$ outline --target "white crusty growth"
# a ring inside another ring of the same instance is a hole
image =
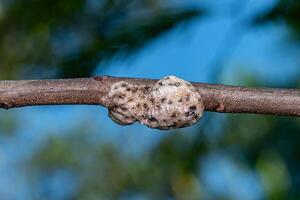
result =
[[[174,76],[168,76],[156,82],[153,86],[135,85],[123,81],[115,83],[111,87],[108,96],[110,101],[109,112],[109,116],[117,123],[123,125],[131,124],[137,121],[152,128],[163,129],[179,128],[189,126],[193,124],[199,120],[203,113],[204,107],[201,96],[190,83]]]

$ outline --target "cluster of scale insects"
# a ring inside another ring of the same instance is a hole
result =
[[[173,76],[168,76],[156,82],[153,86],[145,85],[137,85],[122,81],[116,83],[111,86],[108,98],[110,102],[109,109],[109,115],[114,122],[123,125],[128,125],[137,121],[151,128],[155,128],[165,130],[173,128],[179,128],[189,126],[195,123],[199,120],[203,113],[204,108],[201,96],[193,86],[188,82]]]

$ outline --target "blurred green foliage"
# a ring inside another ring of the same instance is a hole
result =
[[[205,126],[200,127],[197,134],[188,135],[180,130],[161,140],[148,152],[136,158],[123,154],[122,147],[111,144],[100,144],[94,141],[90,141],[88,135],[81,132],[75,132],[64,137],[55,138],[51,137],[41,150],[34,155],[29,170],[36,173],[49,174],[62,168],[72,171],[80,180],[79,185],[74,195],[74,199],[121,199],[129,196],[133,198],[134,195],[141,194],[148,199],[166,199],[170,198],[181,199],[200,199],[205,197],[204,185],[203,181],[199,176],[201,169],[200,161],[204,159],[207,155],[217,150],[229,154],[233,159],[242,163],[241,168],[248,168],[257,172],[258,176],[262,183],[268,199],[297,199],[300,195],[299,188],[300,173],[299,169],[300,163],[299,151],[300,137],[300,120],[296,118],[255,115],[247,115],[231,114],[222,125],[223,134],[212,142],[204,135]],[[214,199],[227,199],[226,196],[215,196]]]
[[[254,19],[255,23],[260,24],[268,22],[277,22],[275,23],[282,22],[286,24],[289,28],[292,34],[294,39],[300,40],[300,20],[299,22],[300,16],[300,11],[299,13],[300,7],[300,2],[297,0],[279,0],[277,4],[270,10],[256,17],[255,21]]]
[[[152,0],[143,0],[145,1],[133,0],[129,1],[123,0],[73,0],[68,2],[59,0],[16,0],[10,1],[6,0],[0,2],[0,6],[4,8],[2,16],[0,18],[0,53],[1,57],[0,64],[1,70],[0,79],[12,79],[28,77],[33,77],[40,78],[44,76],[51,77],[80,77],[89,76],[93,71],[99,62],[108,59],[117,54],[127,55],[137,49],[141,47],[151,40],[171,29],[180,22],[186,21],[198,16],[202,12],[198,9],[184,9],[174,6],[166,1]]]

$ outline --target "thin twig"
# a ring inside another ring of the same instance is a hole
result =
[[[69,104],[84,104],[95,105],[99,104],[107,107],[109,103],[107,97],[110,86],[115,83],[121,81],[126,81],[134,84],[145,85],[152,85],[158,80],[150,79],[120,78],[104,76],[102,77],[71,79],[41,80],[0,81],[0,108],[7,109],[17,107],[38,105]],[[206,111],[233,113],[254,113],[278,115],[296,116],[300,116],[300,90],[296,89],[282,89],[260,88],[253,88],[221,85],[198,83],[192,83],[201,95],[203,99]]]

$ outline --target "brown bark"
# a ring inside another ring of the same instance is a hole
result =
[[[103,76],[102,77],[71,79],[41,80],[0,81],[0,108],[7,109],[17,107],[38,105],[69,104],[83,104],[108,106],[107,94],[111,85],[121,80],[136,84],[147,85],[153,85],[157,80],[151,79],[120,78]],[[254,113],[278,115],[300,116],[300,90],[296,89],[253,88],[221,85],[198,83],[192,83],[200,93],[203,99],[206,111],[233,113]]]

